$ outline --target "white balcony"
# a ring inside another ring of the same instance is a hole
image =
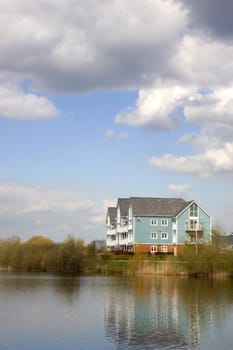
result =
[[[201,235],[194,235],[196,234],[192,235],[190,235],[192,234],[188,235],[187,240],[188,243],[193,244],[202,244],[204,243],[203,236]]]
[[[188,231],[203,231],[203,224],[196,222],[189,222],[185,224],[185,230]]]
[[[117,232],[119,233],[128,232],[128,225],[123,225],[125,226],[117,227]]]
[[[132,245],[133,244],[132,239],[128,238],[122,239],[120,237],[119,241],[119,245]]]
[[[109,247],[115,247],[117,244],[116,240],[108,240],[110,239],[106,240],[106,246]]]
[[[116,235],[116,228],[108,228],[107,233],[107,235]]]

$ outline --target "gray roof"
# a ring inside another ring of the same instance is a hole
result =
[[[110,219],[110,223],[115,223],[116,221],[117,212],[117,208],[115,207],[108,207],[107,216],[108,217],[109,215]]]
[[[119,206],[120,208],[121,216],[128,216],[128,212],[129,208],[130,200],[129,198],[118,198],[117,204],[117,208]]]
[[[173,217],[175,216],[189,205],[190,203],[181,198],[155,198],[135,197],[131,197],[130,199],[130,203],[132,207],[133,216],[162,216]]]
[[[133,216],[154,216],[175,217],[180,213],[194,201],[190,201],[186,202],[183,198],[162,198],[140,197],[132,197],[128,198],[118,198],[117,204],[120,208],[121,216],[126,218],[128,215],[129,206],[132,205],[132,210]],[[114,224],[117,214],[117,207],[109,207],[107,213],[110,217],[110,222]]]

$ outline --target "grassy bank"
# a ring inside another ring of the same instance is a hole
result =
[[[36,236],[25,242],[21,242],[18,237],[12,237],[4,240],[0,240],[0,270],[8,271],[10,270],[28,272],[26,271],[41,272],[68,273],[90,273],[113,274],[140,274],[163,275],[176,275],[205,276],[210,277],[220,275],[233,275],[233,251],[220,249],[214,245],[210,246],[199,246],[197,251],[194,246],[186,246],[178,257],[174,257],[173,255],[161,254],[150,255],[146,254],[123,255],[111,254],[96,249],[94,244],[85,245],[83,241],[70,236],[63,242],[58,244],[47,238]]]
[[[198,254],[196,254],[195,248],[187,245],[184,249],[181,255],[177,257],[164,254],[151,256],[143,254],[137,254],[124,260],[124,256],[119,257],[117,258],[113,255],[106,258],[103,255],[100,267],[101,273],[112,273],[154,275],[173,275],[181,276],[183,275],[201,277],[232,276],[233,274],[233,251],[223,251],[219,252],[214,246],[207,246],[199,248]]]

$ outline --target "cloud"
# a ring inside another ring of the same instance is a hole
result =
[[[106,222],[106,215],[108,207],[116,207],[116,199],[110,200],[112,199],[103,199],[102,202],[101,208],[99,213],[97,214],[99,215],[93,215],[91,222],[95,224],[98,223],[102,223],[102,224]]]
[[[164,170],[171,171],[186,173],[188,174],[197,176],[201,178],[208,178],[215,177],[221,175],[232,177],[233,165],[233,143],[226,143],[222,148],[218,148],[208,149],[202,153],[184,157],[183,155],[178,157],[172,154],[166,154],[159,157],[151,157],[149,160],[150,165],[157,167]]]
[[[211,1],[144,0],[143,3],[139,0],[130,1],[118,0],[101,1],[91,0],[68,1],[39,0],[33,4],[29,1],[13,0],[9,2],[2,2],[0,18],[1,22],[0,34],[2,39],[0,43],[1,56],[0,61],[0,72],[32,80],[32,84],[35,90],[41,90],[65,92],[79,92],[110,88],[129,88],[140,89],[152,84],[159,79],[180,79],[199,80],[205,80],[215,72],[215,80],[224,78],[229,80],[232,75],[232,66],[230,67],[232,47],[229,42],[219,40],[218,36],[213,38],[205,28],[221,28],[227,18],[225,27],[219,39],[232,32],[232,22],[230,16],[232,6],[224,2],[224,6],[215,0],[213,6]],[[212,20],[209,13],[218,14],[218,20]],[[224,20],[220,19],[219,12],[224,12]],[[218,64],[220,57],[222,64]],[[220,29],[215,31],[220,34]],[[200,29],[200,23],[204,24]]]
[[[111,130],[107,130],[105,134],[105,139],[108,140],[113,140],[118,143],[128,138],[129,136],[128,132],[118,132]]]
[[[167,69],[167,57],[171,57],[176,49],[177,43],[183,35],[187,20],[187,12],[182,4],[174,0],[145,0],[142,5],[141,0],[128,1],[118,0],[102,1],[90,0],[68,1],[39,0],[33,4],[29,1],[14,0],[1,3],[1,26],[0,31],[1,37],[0,48],[1,52],[0,63],[0,70],[7,72],[14,72],[28,78],[32,79],[34,87],[38,89],[45,88],[53,91],[76,92],[100,89],[112,87],[117,88],[136,87],[140,84],[153,80]]]
[[[233,5],[232,1],[227,0],[223,1],[215,0],[182,0],[183,4],[189,9],[189,20],[192,28],[201,28],[201,30],[210,33],[211,35],[220,39],[230,40],[233,36],[233,23],[232,21]]]
[[[24,186],[13,183],[0,183],[0,229],[1,235],[8,236],[13,235],[17,235],[24,239],[39,233],[57,240],[64,240],[68,233],[73,233],[77,236],[86,240],[90,239],[94,231],[95,237],[102,236],[104,222],[96,221],[94,226],[93,218],[101,215],[103,210],[95,209],[95,201],[85,196],[76,188],[46,187]],[[86,224],[91,224],[91,230],[86,232]]]
[[[25,93],[21,90],[15,86],[4,84],[6,85],[0,85],[0,116],[7,118],[13,119],[24,120],[45,119],[49,119],[57,117],[59,113],[58,111],[51,101],[50,101],[45,97],[41,96],[37,96],[31,93]]]
[[[232,107],[233,45],[232,47],[233,26],[231,17],[232,3],[225,1],[220,4],[218,0],[147,0],[143,1],[105,0],[72,0],[62,1],[47,0],[29,1],[14,0],[1,3],[0,51],[0,115],[8,118],[27,119],[43,119],[56,117],[59,113],[54,104],[46,96],[46,92],[79,92],[112,88],[135,89],[139,92],[136,105],[121,111],[116,115],[115,122],[134,127],[148,128],[158,131],[174,131],[184,122],[198,127],[198,132],[182,135],[179,140],[191,143],[196,154],[185,157],[179,157],[168,155],[153,157],[153,164],[163,168],[176,169],[176,162],[183,164],[183,169],[175,170],[199,176],[209,177],[211,166],[215,177],[228,173],[224,165],[210,159],[211,152],[220,152],[222,159],[230,158],[229,147],[233,136]],[[128,133],[107,130],[105,138],[119,142],[128,137]],[[32,82],[30,93],[26,93],[18,87],[27,78]],[[34,209],[39,210],[44,205],[36,203]],[[168,157],[173,163],[165,166]],[[192,160],[194,169],[190,170]],[[10,85],[6,81],[16,82]]]
[[[153,88],[140,90],[139,95],[135,109],[127,110],[117,115],[115,119],[116,123],[126,124],[130,126],[151,127],[158,130],[171,130],[177,127],[179,123],[179,108],[183,106],[185,100],[194,90],[193,88],[178,86],[162,86]]]
[[[91,200],[82,198],[78,191],[71,190],[67,189],[58,188],[32,187],[22,186],[12,183],[0,183],[0,196],[2,209],[9,213],[13,212],[18,215],[25,213],[49,212],[58,213],[65,211],[66,212],[76,212],[92,208],[93,204]]]
[[[222,42],[214,40],[207,36],[186,34],[182,38],[177,46],[176,52],[168,59],[169,69],[167,75],[163,75],[163,65],[161,68],[161,78],[155,79],[154,83],[149,86],[139,90],[138,97],[135,108],[130,108],[117,114],[115,119],[116,123],[122,123],[131,126],[145,127],[148,126],[160,130],[171,130],[177,127],[179,119],[179,114],[183,113],[182,108],[185,108],[186,118],[187,122],[197,122],[197,116],[203,124],[203,112],[205,113],[204,118],[206,122],[208,109],[216,106],[216,108],[210,110],[209,115],[212,121],[215,117],[222,118],[222,122],[231,119],[232,101],[232,84],[233,64],[231,58],[233,55],[233,46],[228,42]],[[209,91],[209,93],[202,93],[205,91]],[[196,115],[194,115],[196,109]]]
[[[170,76],[155,81],[153,85],[139,90],[139,95],[135,107],[119,113],[115,119],[116,123],[121,123],[157,131],[173,131],[185,123],[191,127],[195,126],[197,131],[190,134],[185,134],[180,137],[180,141],[189,142],[197,153],[186,157],[177,157],[171,154],[152,157],[149,163],[164,170],[180,172],[204,178],[224,176],[231,176],[232,163],[231,146],[233,131],[233,88],[232,84],[233,64],[231,58],[233,54],[233,49],[229,41],[219,41],[208,36],[204,37],[202,32],[200,36],[188,34],[184,36],[177,47],[177,51],[170,61]]]
[[[217,127],[226,126],[233,126],[233,86],[230,86],[226,88],[218,88],[215,90],[208,93],[203,93],[197,92],[192,96],[190,98],[185,108],[185,112],[186,120],[189,122],[201,125],[209,124],[213,122],[217,123]]]
[[[177,80],[183,84],[188,85],[192,84],[201,88],[208,88],[212,89],[216,87],[226,86],[232,84],[232,80],[231,78],[233,70],[232,56],[233,52],[233,47],[231,43],[214,39],[209,36],[205,33],[192,34],[187,31],[177,45],[177,49],[174,55],[170,59],[170,71],[169,78]]]
[[[113,130],[107,130],[105,134],[105,137],[108,139],[110,139],[114,137],[115,133]]]
[[[189,185],[185,184],[178,185],[174,184],[170,184],[168,187],[169,191],[174,195],[177,196],[190,197],[191,195],[191,187]]]

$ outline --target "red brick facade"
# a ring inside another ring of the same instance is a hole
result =
[[[165,245],[161,244],[135,244],[134,247],[134,252],[137,253],[170,253],[174,254],[174,250],[176,247],[176,254],[178,254],[181,252],[182,248],[183,245],[178,245],[174,246],[174,244],[170,244]]]

